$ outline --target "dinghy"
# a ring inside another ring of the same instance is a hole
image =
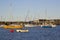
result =
[[[29,30],[16,30],[16,32],[29,32]]]

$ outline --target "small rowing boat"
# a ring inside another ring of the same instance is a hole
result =
[[[16,32],[28,32],[30,30],[16,30]]]

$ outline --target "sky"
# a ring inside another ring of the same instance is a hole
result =
[[[30,20],[41,19],[60,19],[60,0],[0,0],[0,21],[25,21],[26,19],[26,21]]]

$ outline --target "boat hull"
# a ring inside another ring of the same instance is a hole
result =
[[[42,26],[42,28],[52,28],[52,26]]]
[[[8,25],[6,25],[2,28],[9,29],[17,29],[15,28],[19,29],[17,28],[23,28],[23,26],[21,25],[12,25],[14,26]]]

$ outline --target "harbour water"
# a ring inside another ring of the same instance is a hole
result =
[[[29,31],[30,32],[23,33],[19,32],[17,33],[15,28],[13,33],[12,34],[9,30],[11,29],[6,29],[0,28],[0,40],[60,40],[60,26],[55,27],[57,28],[47,28],[35,27],[30,28],[32,27],[28,28],[30,27],[26,28],[23,29],[28,29]]]

